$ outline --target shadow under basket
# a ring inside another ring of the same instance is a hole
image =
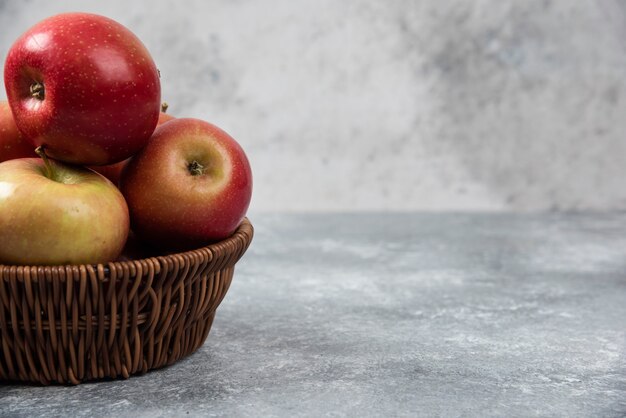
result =
[[[45,266],[0,266],[0,380],[31,382],[43,384],[78,384],[84,381],[126,377],[169,365],[192,353],[203,344],[209,333],[216,311],[231,283],[235,264],[248,248],[253,236],[253,227],[246,218],[231,237],[203,248],[181,253],[136,260],[94,265]]]

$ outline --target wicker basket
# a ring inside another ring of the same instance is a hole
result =
[[[199,348],[207,337],[217,308],[228,290],[236,263],[244,253],[252,240],[253,229],[247,218],[230,238],[203,248],[187,252],[138,260],[114,262],[103,265],[77,265],[53,267],[33,266],[0,266],[0,380],[36,382],[46,385],[51,383],[74,384],[89,380],[127,377],[171,364]]]

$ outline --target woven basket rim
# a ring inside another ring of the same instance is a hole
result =
[[[152,261],[158,264],[174,260],[175,257],[194,257],[201,256],[208,251],[215,257],[220,255],[225,252],[229,252],[228,248],[237,248],[236,241],[241,240],[246,248],[249,244],[253,234],[253,228],[251,223],[247,217],[245,217],[232,235],[223,240],[212,243],[202,247],[185,251],[168,254],[128,260],[112,261],[104,263],[92,264],[70,264],[48,265],[28,265],[0,264],[0,271],[8,269],[43,269],[44,272],[50,272],[60,269],[85,269],[99,271],[101,268],[107,276],[110,270],[128,268],[133,266],[137,263]]]

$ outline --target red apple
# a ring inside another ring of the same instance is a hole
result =
[[[174,119],[174,117],[167,113],[166,113],[169,107],[169,105],[166,101],[161,104],[161,112],[160,112],[158,121],[157,126],[159,126],[169,121],[170,120]]]
[[[129,231],[129,214],[124,198],[116,187],[104,177],[90,170],[51,161],[46,163],[40,159],[25,158],[7,161],[0,164],[0,243],[0,263],[7,264],[33,265],[88,264],[102,263],[115,260],[121,252]]]
[[[169,114],[162,112],[159,115],[157,126],[159,126],[175,118]]]
[[[74,164],[95,165],[111,164],[128,158],[144,146],[154,130],[158,121],[160,104],[160,85],[158,71],[148,51],[138,38],[122,25],[106,17],[83,13],[66,13],[47,18],[31,28],[18,39],[9,50],[5,65],[4,79],[8,98],[18,129],[37,146],[44,145],[50,157]]]
[[[97,166],[90,166],[91,169],[105,176],[112,182],[118,186],[120,180],[121,174],[123,170],[126,165],[130,160],[130,158],[125,160],[111,165]],[[168,107],[166,103],[163,103],[161,107],[162,111],[160,112],[158,121],[157,126],[159,126],[166,122],[176,118],[164,112]]]
[[[0,162],[13,159],[28,157],[36,157],[34,150],[34,146],[21,135],[14,121],[8,102],[4,101],[0,101]]]
[[[244,217],[250,202],[252,189],[252,176],[248,159],[239,144],[225,132],[211,124],[197,119],[179,118],[158,127],[145,148],[132,158],[122,174],[120,188],[128,203],[131,219],[131,227],[138,237],[151,245],[173,249],[188,249],[226,238],[233,233]]]
[[[102,175],[112,182],[113,184],[118,185],[120,180],[121,174],[124,168],[130,160],[130,158],[114,164],[101,166],[88,166],[88,168],[93,170]]]

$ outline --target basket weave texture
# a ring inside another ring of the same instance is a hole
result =
[[[193,251],[138,260],[91,265],[49,266],[0,266],[0,380],[34,382],[42,384],[78,384],[83,381],[130,376],[168,365],[193,352],[203,344],[209,332],[218,306],[223,299],[232,280],[235,264],[248,248],[253,236],[252,226],[246,218],[234,234],[227,239]]]

